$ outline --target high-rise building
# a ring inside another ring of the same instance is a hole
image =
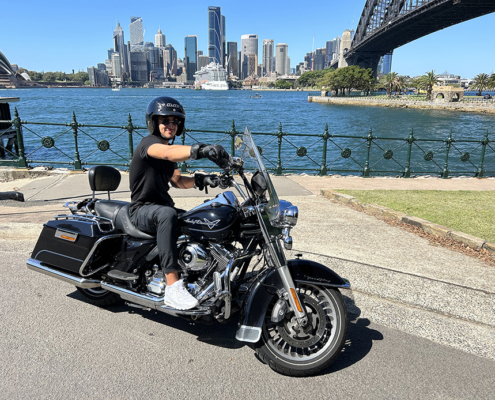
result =
[[[257,54],[254,54],[252,53],[248,55],[248,76],[252,76],[255,75],[259,76],[258,73],[258,59]]]
[[[163,57],[164,75],[167,76],[176,76],[177,72],[177,53],[172,45],[169,43],[165,48],[163,51]]]
[[[206,55],[202,55],[198,56],[198,64],[197,69],[198,71],[203,67],[208,65],[209,61],[209,57]]]
[[[90,86],[109,86],[109,79],[106,70],[102,70],[98,68],[90,67],[88,68],[87,69],[88,77],[90,84]]]
[[[120,58],[119,59],[121,64],[119,69],[123,72],[129,72],[127,49],[125,45],[124,37],[124,33],[122,28],[118,22],[116,29],[113,32],[113,36],[114,52],[118,53]],[[113,52],[112,55],[113,58]]]
[[[184,65],[187,76],[187,81],[194,81],[194,74],[197,69],[197,35],[189,35],[185,37],[185,52]]]
[[[147,55],[145,51],[131,51],[130,54],[130,76],[132,81],[137,82],[149,82],[149,69]]]
[[[129,26],[130,37],[131,51],[143,51],[144,39],[142,17],[131,17],[131,22]]]
[[[391,72],[392,56],[392,52],[390,52],[381,57],[378,63],[377,72],[379,74],[387,74]]]
[[[166,38],[164,34],[162,33],[161,29],[159,29],[157,34],[155,34],[155,47],[160,48],[164,48],[166,45]]]
[[[287,68],[288,46],[288,45],[284,43],[280,43],[276,45],[276,51],[275,49],[276,57],[276,70],[278,74],[283,75],[287,75],[288,73]]]
[[[106,71],[106,67],[104,63],[98,63],[97,65],[97,69],[101,71]]]
[[[313,53],[313,70],[323,70],[325,67],[326,52],[326,48],[317,48]]]
[[[233,75],[239,77],[238,66],[238,57],[237,42],[227,42],[227,55],[228,63],[227,68],[226,68],[228,73]]]
[[[115,80],[120,82],[122,78],[122,69],[120,55],[118,52],[114,52],[111,59],[112,61],[112,74]]]
[[[162,50],[159,48],[154,46],[152,42],[146,42],[144,46],[145,51],[147,56],[149,73],[150,73],[150,81],[157,79],[162,79],[164,75],[163,72],[163,63]]]
[[[273,64],[274,44],[274,40],[272,39],[264,39],[263,42],[263,71],[262,75],[266,76],[270,76],[270,75],[273,70]]]
[[[242,65],[241,74],[241,79],[245,79],[249,75],[248,70],[249,65],[248,60],[248,56],[251,54],[255,54],[257,60],[258,56],[258,35],[254,34],[250,34],[246,35],[241,35],[241,67]]]
[[[288,76],[291,72],[290,63],[290,58],[291,57],[287,56],[286,63],[286,73]]]
[[[333,60],[338,59],[340,50],[340,38],[338,35],[335,39],[326,42],[325,68],[326,66],[326,69]]]
[[[222,57],[222,24],[221,7],[210,6],[208,9],[208,55],[210,59],[210,62],[215,62],[223,64]]]

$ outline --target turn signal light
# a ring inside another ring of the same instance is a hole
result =
[[[302,309],[297,297],[295,290],[292,288],[290,288],[291,293],[294,300],[297,308],[299,312],[302,312]]]

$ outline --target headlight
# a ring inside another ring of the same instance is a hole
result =
[[[279,219],[270,222],[272,225],[278,228],[290,228],[294,227],[297,223],[298,215],[298,210],[297,206],[294,206],[289,202],[280,199],[280,215]]]

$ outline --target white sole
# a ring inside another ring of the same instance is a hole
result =
[[[175,309],[180,310],[189,310],[195,308],[200,304],[198,303],[195,304],[195,305],[188,307],[181,306],[177,306],[177,305],[169,301],[165,300],[164,303],[166,305]]]

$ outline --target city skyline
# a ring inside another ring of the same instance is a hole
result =
[[[0,28],[0,37],[9,39],[0,42],[0,49],[12,63],[31,70],[68,72],[82,70],[103,62],[109,48],[113,46],[112,35],[118,21],[124,30],[126,43],[130,38],[129,25],[131,16],[140,16],[145,29],[144,42],[154,42],[154,36],[160,29],[177,51],[178,58],[183,58],[183,43],[186,36],[197,36],[197,49],[208,55],[208,26],[207,11],[209,6],[221,6],[221,13],[227,20],[225,42],[237,42],[240,51],[241,35],[254,34],[258,35],[258,63],[262,63],[262,45],[264,39],[274,39],[274,46],[280,43],[287,43],[292,68],[302,61],[307,53],[326,46],[326,42],[342,35],[344,29],[355,29],[366,0],[350,0],[344,4],[333,2],[320,2],[309,8],[302,7],[299,2],[287,1],[283,7],[267,12],[266,3],[255,1],[247,8],[229,3],[191,0],[188,4],[187,10],[175,5],[139,9],[133,1],[121,0],[118,10],[107,4],[99,4],[98,12],[90,18],[92,26],[88,27],[88,18],[78,14],[66,19],[67,8],[62,1],[47,1],[42,4],[32,1],[25,2],[29,11],[21,15],[13,14]],[[495,55],[491,50],[489,35],[479,35],[480,28],[490,26],[495,22],[495,13],[444,29],[394,50],[392,70],[404,75],[420,75],[432,69],[438,74],[446,71],[469,78],[481,72],[491,73],[495,68]]]

